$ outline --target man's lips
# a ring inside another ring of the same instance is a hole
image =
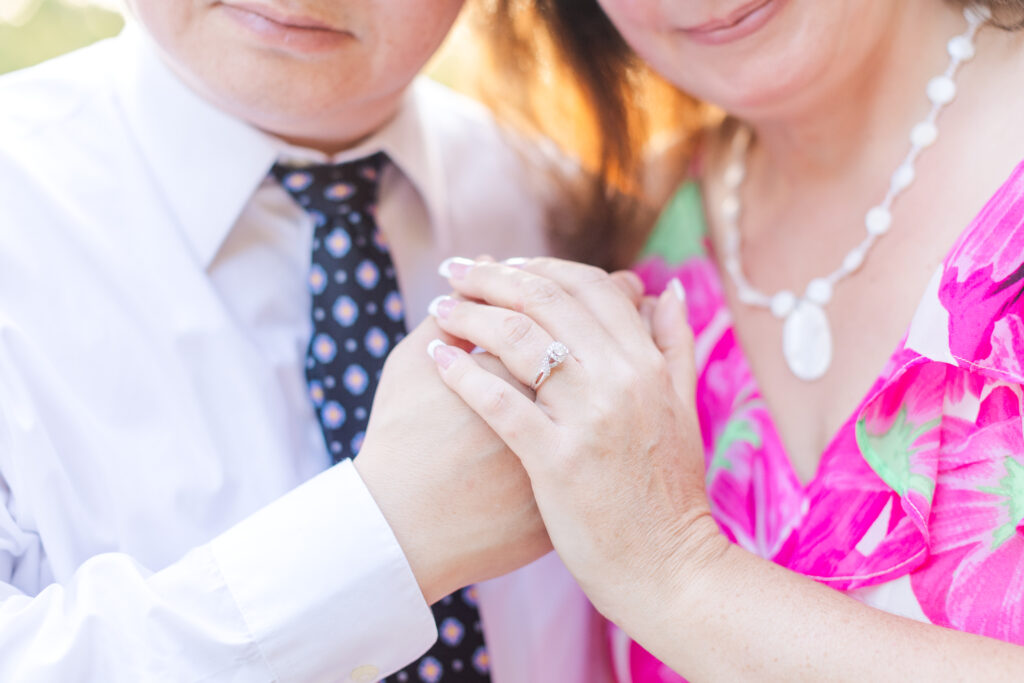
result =
[[[692,34],[707,34],[733,27],[740,23],[750,15],[766,5],[773,0],[755,0],[742,6],[731,12],[725,18],[717,18],[696,26],[682,28],[681,31]]]
[[[276,24],[286,29],[294,29],[312,31],[320,31],[338,33],[347,33],[344,30],[337,28],[326,22],[315,17],[291,14],[275,7],[258,3],[237,2],[225,2],[226,6],[237,11],[250,14],[257,18]]]
[[[264,46],[289,53],[310,54],[329,52],[349,45],[355,37],[351,32],[318,17],[290,12],[271,5],[244,0],[240,2],[222,1],[215,5]]]

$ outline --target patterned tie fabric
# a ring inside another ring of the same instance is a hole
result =
[[[289,166],[279,163],[271,171],[279,183],[312,218],[315,226],[311,267],[308,282],[312,295],[313,334],[306,354],[306,375],[310,396],[316,408],[327,448],[335,462],[356,456],[361,447],[373,399],[387,353],[405,334],[404,309],[388,247],[376,224],[376,207],[379,179],[387,159],[382,152],[367,158],[337,165]],[[423,658],[387,679],[399,683],[473,682],[489,681],[489,657],[484,643],[474,586],[444,598],[433,607],[440,639]]]

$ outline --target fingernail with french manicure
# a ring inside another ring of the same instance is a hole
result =
[[[427,350],[429,356],[440,366],[445,370],[456,360],[456,354],[452,348],[439,339],[435,339],[428,345]]]
[[[437,297],[431,301],[428,307],[428,312],[432,317],[446,319],[457,303],[455,299],[450,296],[443,295]]]
[[[439,274],[443,277],[451,279],[460,279],[475,265],[475,261],[462,257],[450,257],[441,263],[438,270]]]
[[[502,263],[505,265],[516,268],[521,268],[526,265],[529,259],[525,257],[514,257],[503,260]]]
[[[685,291],[680,280],[677,278],[672,278],[669,283],[668,287],[680,303],[684,303],[686,298]]]

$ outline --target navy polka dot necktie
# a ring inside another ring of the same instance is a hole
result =
[[[388,247],[377,227],[376,210],[379,180],[388,157],[381,152],[369,157],[339,165],[290,166],[278,163],[271,173],[313,220],[312,262],[307,281],[312,294],[313,334],[307,351],[305,374],[327,447],[334,461],[355,457],[360,451],[374,395],[388,351],[405,336],[404,309]],[[440,639],[424,657],[387,679],[399,683],[471,682],[490,681],[488,660],[473,586],[443,599],[433,606]]]

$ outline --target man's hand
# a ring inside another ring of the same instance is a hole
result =
[[[552,548],[534,500],[530,482],[519,461],[490,428],[443,383],[425,350],[432,339],[440,337],[453,344],[429,318],[394,349],[387,361],[377,391],[364,444],[355,465],[397,537],[429,604],[465,585],[498,576],[525,565]],[[518,387],[495,357],[476,353],[473,358],[487,369],[508,379]]]

